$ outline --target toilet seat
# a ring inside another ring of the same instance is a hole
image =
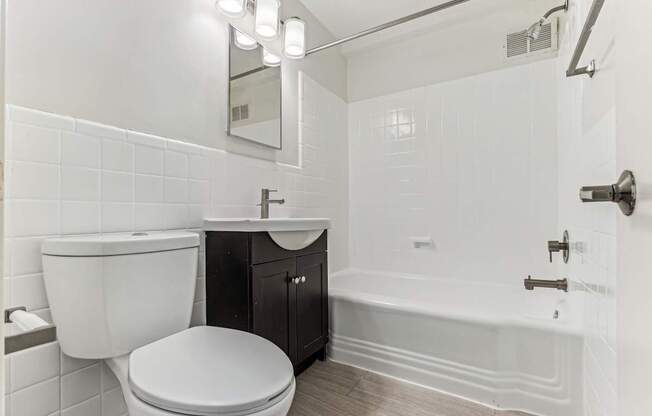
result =
[[[194,327],[144,346],[133,351],[129,357],[128,381],[131,392],[144,403],[176,414],[203,416],[237,416],[255,414],[284,400],[294,387],[293,367],[286,355],[273,343],[250,333],[217,327]]]

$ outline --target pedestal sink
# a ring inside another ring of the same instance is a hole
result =
[[[278,218],[262,219],[240,218],[210,218],[204,220],[204,231],[213,231],[250,232],[267,232],[275,243],[288,250],[299,250],[308,246],[314,242],[326,229],[330,228],[330,219],[326,218]]]

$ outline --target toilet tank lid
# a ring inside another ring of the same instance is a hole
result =
[[[134,233],[127,233],[81,236],[53,238],[45,239],[42,244],[42,255],[79,257],[84,256],[106,256],[136,254],[174,250],[196,247],[200,245],[198,233],[190,232],[138,232]]]

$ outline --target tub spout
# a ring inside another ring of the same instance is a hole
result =
[[[529,275],[528,278],[524,280],[524,285],[526,290],[533,290],[537,287],[544,288],[549,288],[561,290],[568,292],[568,280],[566,279],[553,280],[533,279]]]

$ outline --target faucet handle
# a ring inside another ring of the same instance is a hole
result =
[[[550,262],[552,263],[553,258],[552,254],[560,252],[562,253],[564,263],[568,263],[570,251],[570,247],[569,236],[568,231],[564,231],[562,241],[548,241],[548,249]]]

